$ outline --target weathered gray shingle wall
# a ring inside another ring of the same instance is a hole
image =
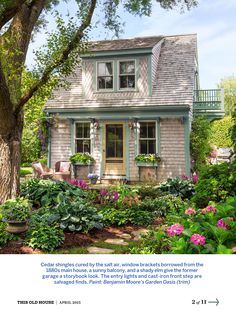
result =
[[[158,170],[158,181],[162,181],[167,179],[168,177],[172,177],[181,176],[185,174],[185,154],[184,131],[184,126],[181,119],[166,118],[160,120],[160,126],[161,132],[160,136],[161,140],[161,155],[162,161]]]
[[[64,120],[59,120],[58,126],[51,129],[51,166],[54,168],[56,162],[59,161],[68,160],[71,155],[71,147],[70,124],[68,119]]]

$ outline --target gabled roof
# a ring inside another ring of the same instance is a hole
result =
[[[110,51],[117,51],[131,49],[139,49],[152,48],[159,42],[163,39],[163,36],[152,36],[150,37],[139,37],[128,39],[107,40],[97,41],[91,42],[91,52]]]

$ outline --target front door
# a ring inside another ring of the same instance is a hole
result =
[[[111,125],[110,123],[105,125],[105,147],[104,151],[105,155],[105,164],[104,175],[114,175],[125,176],[125,165],[124,154],[125,156],[124,149],[124,125],[120,123],[112,124]]]

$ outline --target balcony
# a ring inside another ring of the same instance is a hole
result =
[[[194,115],[204,115],[208,117],[209,119],[222,118],[224,115],[224,91],[221,89],[212,89],[210,90],[195,90],[194,92],[193,107],[193,111]]]

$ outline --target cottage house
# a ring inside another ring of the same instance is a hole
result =
[[[71,155],[77,152],[88,152],[96,159],[93,170],[103,179],[125,179],[132,181],[153,179],[159,181],[175,176],[190,175],[190,138],[191,122],[193,114],[205,114],[211,118],[222,117],[223,113],[222,95],[220,90],[199,90],[197,47],[197,38],[196,34],[171,36],[158,36],[93,42],[90,52],[81,56],[81,64],[75,69],[75,74],[69,78],[71,84],[69,90],[58,90],[54,92],[53,98],[47,102],[45,110],[51,116],[58,114],[59,122],[57,126],[51,128],[49,146],[49,166],[53,165],[60,160],[68,160]],[[134,158],[139,154],[155,154],[160,154],[161,161],[157,167],[139,167]]]

